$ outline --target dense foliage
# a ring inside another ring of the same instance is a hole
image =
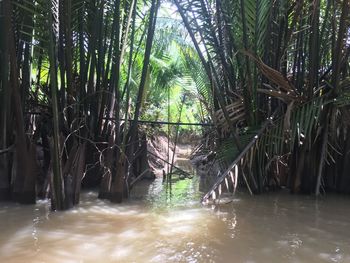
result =
[[[198,53],[213,88],[215,119],[224,139],[217,147],[217,157],[223,163],[222,176],[209,194],[216,196],[232,173],[231,169],[239,166],[237,173],[242,174],[248,187],[254,192],[261,192],[267,187],[288,186],[294,192],[303,192],[319,194],[326,189],[350,192],[350,178],[348,174],[349,152],[349,80],[350,30],[349,1],[317,1],[227,0],[215,1],[195,0],[189,1],[173,0],[176,5]],[[263,125],[264,130],[258,129],[265,120],[273,116],[272,125]]]
[[[217,158],[224,171],[235,158],[247,185],[254,192],[261,192],[265,187],[286,185],[296,192],[302,191],[319,193],[326,188],[350,192],[350,177],[347,172],[350,146],[349,125],[349,74],[350,36],[349,1],[318,0],[314,1],[232,0],[174,0],[170,3],[163,3],[159,0],[140,1],[134,0],[2,0],[0,4],[0,114],[0,196],[23,202],[35,202],[37,195],[44,197],[50,192],[53,208],[65,209],[79,202],[80,185],[83,177],[99,181],[101,197],[119,203],[128,193],[130,179],[142,172],[142,151],[145,137],[139,131],[139,119],[166,120],[174,122],[213,121],[216,126],[212,135]],[[265,121],[273,115],[272,124],[265,126]]]
[[[46,197],[51,193],[53,208],[65,209],[79,202],[80,185],[83,178],[93,183],[100,183],[100,197],[119,202],[128,194],[130,179],[141,173],[144,137],[140,134],[138,120],[181,122],[198,122],[205,117],[197,98],[196,85],[191,76],[188,61],[196,61],[197,57],[186,31],[169,4],[160,5],[160,1],[138,1],[86,0],[79,1],[63,0],[43,1],[11,0],[1,2],[1,40],[0,55],[3,62],[1,66],[0,92],[1,96],[0,189],[2,199],[12,199],[21,202],[34,202],[37,196]],[[163,130],[174,136],[180,131],[174,127],[152,125],[151,130]],[[181,129],[194,129],[184,125]]]

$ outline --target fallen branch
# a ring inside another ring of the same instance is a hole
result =
[[[174,165],[173,164],[173,168],[174,168],[185,174],[189,177],[191,177],[191,174]],[[149,151],[147,151],[148,153],[157,158],[161,160],[169,165],[170,165],[172,164],[167,161],[156,155]]]
[[[146,173],[150,171],[150,169],[147,169],[145,170],[133,180],[130,184],[129,188],[131,189],[133,185],[143,177]]]
[[[215,192],[218,188],[219,190],[219,196],[221,193],[221,185],[225,180],[225,178],[232,175],[231,171],[235,168],[237,169],[237,166],[243,157],[248,153],[252,146],[254,146],[256,142],[271,123],[274,116],[276,112],[271,116],[271,117],[267,119],[258,132],[248,144],[240,153],[236,158],[220,177],[218,178],[214,184],[210,189],[203,197],[201,201],[204,203],[211,197],[209,196],[214,196],[213,200],[217,197]],[[249,187],[247,179],[246,180],[244,173],[243,175],[244,179],[251,194],[252,194],[252,192]]]

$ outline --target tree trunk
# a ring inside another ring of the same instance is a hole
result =
[[[65,210],[65,198],[64,183],[62,175],[62,171],[60,153],[60,146],[59,139],[60,135],[59,124],[58,99],[57,94],[58,90],[57,69],[56,44],[56,33],[54,29],[55,24],[53,20],[54,14],[50,12],[49,16],[48,25],[50,29],[49,32],[49,52],[50,74],[51,94],[53,117],[53,144],[51,156],[52,156],[53,178],[51,187],[52,195],[51,202],[53,210]],[[58,6],[51,6],[51,11],[55,10]]]
[[[0,61],[2,61],[2,64],[0,68],[0,150],[3,150],[9,147],[9,131],[11,103],[11,91],[9,83],[8,75],[9,69],[9,53],[8,49],[9,47],[8,43],[11,30],[10,31],[11,23],[10,25],[11,14],[10,7],[8,1],[5,1],[1,4],[0,2],[0,32],[5,32],[0,39]],[[9,162],[11,154],[10,152],[5,152],[7,153],[0,154],[0,200],[6,200],[10,198],[10,166]]]
[[[13,190],[12,197],[15,201],[22,203],[35,203],[36,196],[35,189],[35,171],[34,167],[35,163],[35,151],[33,151],[34,147],[27,140],[24,129],[25,126],[24,121],[20,93],[20,89],[16,53],[15,49],[14,34],[12,26],[9,26],[9,40],[10,70],[10,83],[12,87],[12,91],[13,109],[15,121],[16,139],[16,150],[15,159],[12,172],[13,176],[12,187]],[[9,0],[5,0],[4,3],[5,8],[5,13],[11,14],[11,4]],[[10,19],[10,16],[6,16],[6,19]],[[7,25],[12,24],[8,20]]]

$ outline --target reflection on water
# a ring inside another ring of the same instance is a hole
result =
[[[348,207],[350,200],[346,197],[330,196],[317,200],[311,197],[282,194],[273,194],[254,197],[241,193],[230,203],[216,207],[203,207],[199,204],[198,178],[174,182],[171,193],[164,190],[160,179],[149,185],[139,185],[134,190],[132,199],[123,205],[113,205],[106,201],[98,200],[95,192],[88,192],[83,195],[81,205],[73,210],[57,213],[50,212],[48,202],[41,202],[34,206],[20,206],[9,204],[0,204],[0,262],[158,262],[350,262],[350,213]],[[144,200],[140,198],[145,192],[147,196]]]

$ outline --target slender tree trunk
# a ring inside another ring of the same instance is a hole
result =
[[[0,61],[2,61],[2,64],[0,68],[0,137],[0,150],[3,150],[10,146],[8,133],[9,129],[8,124],[10,120],[9,115],[10,117],[11,101],[9,98],[11,97],[10,87],[8,78],[9,66],[9,53],[8,49],[9,47],[8,43],[10,35],[11,19],[11,13],[9,3],[9,1],[3,1],[3,3],[0,3],[0,32],[3,32],[3,35],[0,39]],[[9,162],[10,152],[0,154],[0,200],[6,200],[10,198],[10,183],[9,179],[10,171]]]
[[[50,27],[49,36],[49,52],[50,74],[51,94],[53,117],[53,140],[52,155],[53,178],[51,186],[52,194],[51,202],[53,210],[65,210],[65,198],[64,183],[62,173],[61,161],[60,154],[60,145],[59,140],[60,136],[59,123],[58,98],[57,95],[58,89],[57,70],[56,43],[56,33],[54,28],[55,24],[53,20],[54,13],[51,13],[50,12],[48,26]],[[58,7],[55,6],[50,6],[52,12]]]
[[[321,154],[319,160],[319,165],[317,173],[317,177],[315,193],[316,196],[320,195],[320,190],[322,181],[322,177],[324,166],[325,161],[327,152],[328,136],[328,125],[329,127],[328,113],[325,119],[325,126],[323,132],[321,148]]]
[[[65,4],[66,4],[65,8],[66,10],[65,15],[66,19],[65,30],[65,59],[66,63],[65,65],[67,92],[67,118],[68,130],[69,128],[70,130],[73,119],[74,112],[71,106],[72,106],[73,102],[73,93],[72,89],[73,83],[73,76],[72,69],[73,71],[72,52],[73,47],[72,38],[72,30],[71,25],[72,21],[72,13],[71,15],[72,7],[72,0],[66,0]]]
[[[140,83],[136,102],[134,115],[134,119],[130,127],[130,141],[132,145],[136,138],[136,136],[138,125],[139,116],[141,111],[142,102],[142,98],[144,91],[146,80],[149,64],[154,34],[158,9],[160,4],[160,0],[152,0],[152,5],[150,11],[150,15],[148,25],[148,31],[147,35],[145,52]]]

